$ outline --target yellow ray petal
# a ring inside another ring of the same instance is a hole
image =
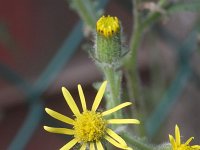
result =
[[[172,148],[176,148],[176,144],[175,140],[172,135],[169,135],[169,139],[172,146]]]
[[[126,142],[117,134],[112,130],[108,128],[107,129],[106,131],[108,134],[109,135],[114,139],[121,144],[125,146],[127,146]]]
[[[108,122],[106,123],[111,124],[140,124],[140,121],[136,119],[110,119],[106,121]]]
[[[48,131],[48,132],[62,134],[70,135],[74,135],[74,130],[70,129],[62,128],[57,128],[53,127],[43,126],[44,130]]]
[[[96,111],[101,101],[105,91],[107,83],[107,81],[104,81],[101,86],[100,89],[99,89],[94,101],[93,105],[92,106],[92,111]]]
[[[80,149],[81,150],[86,150],[87,143],[83,143],[83,144]]]
[[[197,150],[200,150],[200,145],[194,145],[192,146],[191,147]]]
[[[78,88],[79,95],[81,102],[81,104],[84,112],[85,111],[87,110],[85,98],[81,85],[79,83]]]
[[[103,116],[105,116],[115,112],[123,108],[132,104],[131,102],[126,102],[124,103],[123,103],[113,108],[103,112],[102,115]]]
[[[180,131],[178,125],[176,125],[175,128],[175,137],[177,145],[178,147],[181,143],[180,134]]]
[[[74,124],[74,120],[57,112],[48,108],[45,108],[45,110],[48,114],[54,118],[63,122],[69,124],[73,125]]]
[[[100,141],[96,141],[97,150],[104,150],[104,149],[101,142]]]
[[[110,137],[106,135],[107,136],[104,136],[105,139],[112,144],[117,147],[123,149],[128,149],[128,147],[121,144],[116,141]]]
[[[64,97],[70,108],[74,114],[74,115],[78,116],[80,113],[80,112],[76,104],[68,90],[64,87],[62,87],[62,90]]]
[[[77,139],[72,139],[72,140],[62,147],[60,150],[68,150],[72,148],[78,141]]]
[[[193,137],[189,138],[185,143],[185,145],[189,145],[189,143],[195,138]]]
[[[95,146],[93,142],[91,142],[90,145],[90,150],[95,150]]]

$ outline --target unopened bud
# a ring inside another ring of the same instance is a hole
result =
[[[107,17],[105,16],[103,16],[97,21],[96,26],[96,33],[97,31],[96,40],[96,44],[95,57],[101,62],[108,64],[114,64],[117,62],[118,62],[121,57],[121,26],[119,21],[117,17],[112,17],[108,15]]]

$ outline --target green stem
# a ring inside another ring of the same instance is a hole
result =
[[[161,14],[158,12],[150,12],[148,16],[145,20],[145,21],[141,23],[141,28],[144,29],[146,28],[156,21],[161,17]],[[159,6],[163,8],[164,7],[167,5],[167,1],[165,0],[160,0],[158,3]]]
[[[120,104],[121,100],[121,93],[120,95],[121,87],[121,73],[120,71],[116,71],[113,67],[105,66],[107,67],[102,68],[106,79],[108,82],[109,99],[107,101],[106,106],[107,104],[107,109],[109,109],[115,107],[115,106]],[[118,118],[122,116],[121,115],[120,112],[116,112],[115,114],[114,112],[114,117]]]
[[[133,11],[134,19],[134,23],[132,35],[130,42],[130,54],[127,58],[124,64],[125,67],[127,71],[127,78],[129,82],[128,83],[128,88],[131,100],[132,99],[140,99],[140,88],[141,88],[138,74],[137,57],[138,48],[140,44],[143,31],[151,24],[157,20],[161,15],[160,13],[156,12],[150,13],[150,14],[144,22],[142,22],[139,20],[139,16],[137,8],[137,1],[135,0],[133,2],[134,6]],[[162,6],[166,4],[166,0],[160,0],[158,4],[161,6]]]
[[[124,63],[124,66],[126,71],[127,85],[129,96],[131,100],[135,99],[136,107],[137,107],[137,111],[133,112],[142,120],[145,120],[146,112],[146,108],[144,100],[142,96],[143,95],[142,93],[141,84],[138,72],[137,58],[138,54],[138,48],[139,48],[143,32],[148,26],[160,18],[161,14],[157,12],[154,12],[150,13],[148,17],[143,22],[141,21],[140,20],[138,9],[138,2],[137,0],[133,0],[133,9],[134,23],[132,35],[130,42],[130,54],[127,58]],[[161,7],[166,4],[166,0],[160,0],[158,3]],[[145,129],[143,125],[142,125],[139,132],[140,132],[141,135],[144,135],[145,131]]]
[[[92,5],[91,1],[87,0],[73,0],[72,3],[74,3],[75,8],[79,15],[84,21],[91,29],[95,29],[96,19],[97,17],[96,12],[93,5]]]
[[[123,137],[127,142],[128,143],[133,146],[133,149],[135,147],[139,150],[155,150],[153,146],[149,144],[147,144],[142,141],[140,140],[142,139],[138,139],[140,138],[133,136],[128,135],[130,134],[125,133],[124,132]]]
[[[127,72],[128,85],[129,95],[131,99],[139,99],[140,94],[139,93],[140,82],[138,73],[137,58],[137,50],[139,46],[141,37],[141,33],[142,33],[141,29],[139,27],[137,28],[136,29],[133,38],[131,39],[130,50],[131,48],[131,53],[129,58],[127,64],[125,64],[125,65]]]
[[[158,6],[159,4],[162,8],[166,3],[167,5],[167,0],[161,0],[158,2]]]
[[[133,7],[134,23],[133,30],[131,39],[130,44],[130,54],[127,58],[124,64],[126,72],[127,83],[129,96],[131,100],[135,100],[135,105],[136,103],[137,111],[136,108],[134,114],[140,118],[142,121],[143,119],[142,113],[144,115],[145,108],[144,103],[142,98],[141,87],[138,71],[137,58],[138,47],[139,47],[142,35],[143,29],[142,27],[141,29],[141,23],[139,19],[137,7],[137,1],[135,0],[133,3],[134,9]],[[140,126],[140,129],[137,131],[142,135],[144,135],[144,131],[145,131],[143,126]]]
[[[134,25],[132,35],[133,35],[130,42],[130,54],[127,59],[127,60],[124,65],[125,65],[126,71],[127,69],[127,73],[128,85],[129,95],[131,99],[138,99],[139,93],[139,89],[138,91],[139,84],[138,79],[139,79],[138,75],[137,66],[137,50],[139,46],[140,42],[141,36],[142,31],[140,27],[137,9],[137,5],[136,1],[132,1],[134,2]]]

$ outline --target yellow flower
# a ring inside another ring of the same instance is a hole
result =
[[[66,88],[62,87],[62,91],[66,101],[69,106],[75,117],[75,119],[72,119],[57,112],[48,108],[45,108],[45,110],[49,115],[58,120],[68,124],[72,126],[72,128],[71,129],[63,128],[59,128],[44,126],[44,129],[49,132],[61,134],[64,134],[74,136],[72,137],[74,138],[61,148],[61,150],[68,150],[70,149],[78,143],[82,145],[81,146],[80,150],[85,150],[88,144],[90,150],[95,150],[95,144],[97,149],[98,150],[103,150],[102,140],[104,139],[106,140],[115,146],[122,149],[130,149],[132,148],[128,147],[126,143],[119,135],[109,128],[109,124],[140,124],[139,120],[135,119],[110,119],[106,120],[104,117],[113,113],[127,106],[131,105],[131,102],[126,102],[106,111],[100,112],[96,111],[102,99],[104,92],[106,88],[107,81],[104,81],[96,95],[95,99],[92,106],[91,110],[87,108],[87,107],[83,91],[81,85],[78,85],[78,90],[83,111],[81,113],[68,90]]]
[[[119,21],[117,17],[112,17],[108,15],[107,17],[103,16],[97,21],[96,25],[96,29],[98,33],[106,37],[109,37],[115,34],[116,33],[118,33],[120,29],[120,25]]]
[[[178,125],[176,125],[175,128],[175,140],[174,137],[171,135],[169,135],[169,139],[172,146],[172,149],[175,150],[200,150],[200,145],[196,145],[190,146],[189,143],[195,138],[193,137],[189,138],[185,143],[181,143],[180,131]]]

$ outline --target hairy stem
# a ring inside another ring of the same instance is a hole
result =
[[[139,150],[155,150],[153,146],[149,144],[145,143],[140,139],[139,138],[134,136],[130,136],[130,134],[125,133],[124,132],[123,137],[129,144],[133,146],[133,148],[137,148]]]
[[[106,105],[108,110],[109,109],[115,107],[115,106],[120,104],[121,100],[121,72],[117,71],[112,67],[104,67],[103,70],[105,77],[108,82],[109,100],[108,98]],[[116,112],[114,115],[115,118],[117,118],[121,117],[121,113],[120,112]]]
[[[73,3],[75,8],[79,15],[84,21],[91,29],[95,29],[96,19],[97,17],[96,12],[93,5],[92,4],[90,0],[73,0],[72,3]]]

